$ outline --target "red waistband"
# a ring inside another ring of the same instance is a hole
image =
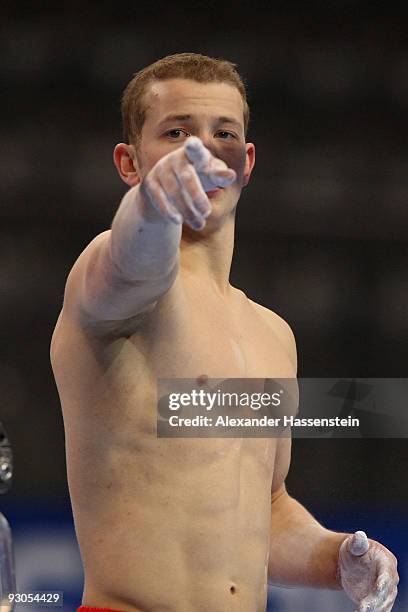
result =
[[[103,608],[84,606],[80,606],[77,611],[78,612],[123,612],[119,610],[115,610],[107,608]]]

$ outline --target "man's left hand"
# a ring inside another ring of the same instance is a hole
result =
[[[397,559],[388,549],[378,542],[367,538],[366,534],[362,531],[357,531],[344,540],[340,547],[339,554],[339,576],[342,587],[349,597],[358,605],[357,612],[390,612],[397,595],[397,586],[399,579],[397,568]]]

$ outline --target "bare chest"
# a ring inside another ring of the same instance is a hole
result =
[[[212,378],[235,377],[233,378],[293,377],[293,368],[286,350],[273,330],[249,305],[232,308],[224,308],[221,304],[209,301],[202,301],[194,304],[182,318],[175,317],[168,325],[164,324],[157,328],[149,348],[149,363],[156,377],[161,378],[193,378],[201,376]]]

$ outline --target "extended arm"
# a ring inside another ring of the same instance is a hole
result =
[[[212,208],[204,190],[218,185],[226,185],[236,180],[235,172],[227,167],[225,163],[211,155],[199,139],[190,138],[184,146],[168,154],[159,160],[141,183],[131,188],[124,197],[113,221],[112,228],[96,237],[79,257],[68,278],[64,299],[64,311],[80,322],[83,326],[106,329],[104,325],[134,318],[148,309],[169,289],[177,276],[179,247],[182,221],[188,222],[195,229],[201,229]]]
[[[79,257],[69,275],[65,291],[64,310],[78,319],[80,323],[86,327],[109,321],[121,321],[135,316],[151,304],[171,286],[177,272],[181,226],[167,221],[160,216],[148,202],[137,185],[126,193],[114,218],[111,229],[97,236]]]

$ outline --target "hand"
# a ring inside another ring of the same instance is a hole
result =
[[[211,212],[211,204],[205,193],[217,187],[225,187],[233,182],[236,178],[236,173],[221,160],[213,156],[199,138],[190,136],[183,146],[169,153],[157,162],[145,178],[141,185],[142,190],[156,210],[165,218],[178,224],[185,221],[194,229],[198,230],[204,227],[206,218]]]
[[[340,547],[339,554],[339,573],[342,587],[347,594],[358,606],[357,612],[390,612],[397,595],[397,585],[399,581],[397,570],[397,559],[390,551],[381,544],[373,540],[368,540],[366,534],[362,531],[357,531],[344,540]]]

